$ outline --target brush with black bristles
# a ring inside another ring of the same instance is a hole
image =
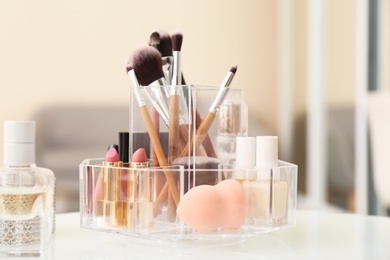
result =
[[[158,105],[154,105],[152,106],[151,117],[152,121],[156,132],[157,132],[158,137],[160,137],[160,115],[164,115],[164,113],[160,111],[156,110],[158,109]],[[159,32],[156,31],[152,32],[149,38],[149,45],[159,51],[160,47],[160,37]],[[158,171],[155,172],[156,194],[160,193],[162,188],[163,178],[162,173]],[[158,167],[160,166],[158,162],[157,155],[154,149],[152,149],[151,155],[153,162],[153,167]],[[168,118],[162,120],[166,121],[166,125],[168,122]],[[151,98],[150,99],[153,103],[154,99]]]
[[[173,68],[172,81],[172,85],[180,85],[182,84],[181,79],[182,81],[181,72],[181,62],[180,55],[183,39],[183,35],[180,33],[173,33],[171,37],[172,48],[173,52]]]
[[[147,84],[154,80],[148,76],[149,74],[148,69],[152,69],[151,62],[156,62],[156,56],[161,64],[161,58],[158,58],[160,55],[153,47],[148,47],[137,50],[130,59],[126,67],[127,73],[134,84],[137,81],[142,84]],[[138,105],[153,147],[155,149],[159,165],[163,167],[168,165],[164,152],[157,133],[154,127],[145,102],[140,91],[139,85],[133,84],[133,90],[135,97],[135,99]],[[178,204],[180,199],[175,178],[170,170],[164,167],[164,173],[166,177],[170,193],[171,191],[176,207]],[[163,205],[157,205],[159,209]],[[157,57],[154,53],[157,52]],[[157,73],[154,77],[158,76]]]
[[[185,95],[184,92],[189,90],[186,87],[183,92],[183,87],[178,85],[182,85],[181,59],[181,51],[183,39],[183,34],[179,32],[172,34],[171,38],[173,53],[173,64],[172,85],[177,87],[177,93],[179,97],[180,115],[180,124],[179,128],[180,134],[186,144],[189,138],[189,131],[188,133],[189,125],[189,114],[187,106],[186,97],[189,95]]]
[[[132,63],[134,70],[141,85],[150,86],[147,90],[150,89],[155,93],[154,97],[158,99],[163,98],[157,94],[161,94],[161,89],[165,89],[165,82],[162,69],[162,62],[160,53],[152,47],[148,47],[141,49],[133,55]],[[172,94],[170,92],[169,103],[168,142],[168,159],[167,164],[169,165],[177,156],[179,151],[181,151],[185,145],[179,137],[179,97],[175,92],[175,88],[171,88],[174,90]],[[168,203],[168,210],[170,219],[173,219],[175,215],[175,210],[174,203]],[[164,166],[161,162],[159,158],[160,166]],[[168,196],[174,195],[169,192]],[[157,150],[156,152],[158,157]]]
[[[160,48],[159,48],[163,61],[163,70],[166,81],[168,85],[171,85],[172,73],[173,73],[172,69],[173,57],[172,45],[171,36],[166,32],[161,30],[159,31],[160,39]]]
[[[179,141],[179,125],[185,125],[181,115],[182,109],[180,106],[181,96],[185,102],[183,95],[180,95],[181,86],[177,86],[181,84],[180,67],[180,52],[182,40],[181,34],[176,37],[181,39],[171,38],[171,42],[173,47],[173,59],[172,70],[173,68],[172,77],[172,86],[170,86],[169,109],[170,113],[169,120],[169,128],[168,151],[168,162],[170,163],[177,157],[178,153],[177,145]],[[188,135],[188,130],[186,134]]]
[[[149,46],[140,49],[134,53],[132,58],[133,62],[131,63],[136,74],[140,85],[145,86],[152,86],[145,89],[150,95],[154,101],[158,104],[159,108],[158,109],[162,112],[161,116],[164,118],[169,119],[168,99],[169,95],[168,91],[166,87],[164,75],[162,69],[162,63],[161,54],[154,48]],[[168,123],[167,121],[164,123]]]
[[[156,31],[155,31],[150,35],[149,42],[149,46],[153,47],[157,50],[160,51],[160,34]]]

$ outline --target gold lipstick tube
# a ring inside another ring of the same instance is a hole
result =
[[[123,166],[123,164],[120,160],[119,162],[102,162],[102,177],[103,181],[102,200],[98,200],[96,203],[96,215],[102,218],[98,224],[105,227],[116,227],[124,225],[124,203],[120,200],[121,190],[121,170],[118,168]]]
[[[126,209],[126,223],[128,228],[134,228],[138,221],[138,223],[141,228],[148,228],[152,227],[153,223],[153,212],[152,189],[151,172],[148,170],[143,170],[151,167],[149,162],[129,162],[129,173],[127,187],[127,196],[128,194]],[[136,169],[142,169],[141,171]]]

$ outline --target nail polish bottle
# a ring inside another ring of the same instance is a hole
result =
[[[0,169],[0,255],[7,257],[34,256],[41,256],[48,248],[54,234],[55,226],[55,178],[54,174],[51,170],[37,167],[35,163],[35,122],[31,121],[4,121],[4,167]]]
[[[287,209],[288,187],[287,182],[280,179],[278,165],[278,141],[277,136],[256,136],[256,163],[255,170],[251,172],[255,176],[248,176],[248,178],[243,184],[246,197],[247,209],[247,217],[253,220],[255,223],[277,225],[284,223],[287,218]]]
[[[234,175],[234,179],[242,183],[247,180],[247,176],[254,171],[255,167],[256,141],[256,137],[242,136],[238,136],[236,139],[236,158],[235,162],[236,168]]]

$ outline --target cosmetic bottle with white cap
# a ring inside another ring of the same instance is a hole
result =
[[[278,173],[278,141],[277,136],[256,136],[256,157],[255,170],[250,173],[243,185],[246,194],[247,212],[247,217],[252,219],[256,223],[262,223],[260,222],[275,224],[282,223],[286,218],[287,209],[288,187],[287,182],[280,180]]]
[[[37,167],[35,163],[35,122],[31,121],[4,121],[4,167],[0,169],[0,256],[7,257],[36,256],[43,257],[50,253],[52,238],[54,234],[55,200],[55,176],[51,170]]]
[[[256,138],[247,136],[240,136],[236,138],[236,158],[235,163],[236,169],[234,173],[234,179],[235,179],[242,183],[247,180],[247,176],[251,174],[254,170],[255,166]]]

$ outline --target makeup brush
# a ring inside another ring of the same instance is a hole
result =
[[[157,50],[159,51],[160,49],[160,36],[158,32],[156,31],[154,31],[150,36],[149,42],[149,46],[153,47]]]
[[[137,76],[138,81],[140,85],[145,86],[150,85],[154,87],[146,88],[147,93],[151,97],[149,101],[154,102],[154,107],[159,111],[161,116],[164,120],[167,125],[168,123],[169,115],[168,102],[167,100],[169,96],[168,90],[166,89],[164,75],[162,69],[162,63],[161,54],[154,48],[149,46],[140,49],[134,52],[132,58],[131,56],[133,68]]]
[[[152,84],[157,83],[161,85],[165,85],[165,82],[163,72],[161,68],[162,64],[161,54],[154,48],[149,46],[145,47],[139,49],[134,52],[132,57],[128,66],[132,66],[134,70],[138,80],[139,84],[143,86],[147,86]]]
[[[152,144],[156,152],[157,158],[161,167],[168,166],[163,149],[160,142],[157,132],[156,132],[151,119],[144,100],[140,91],[139,85],[133,83],[139,82],[138,76],[132,66],[136,67],[144,84],[148,83],[151,79],[146,75],[141,73],[149,73],[146,68],[142,68],[142,64],[146,64],[145,67],[149,66],[148,59],[155,59],[152,57],[148,57],[154,55],[148,55],[150,50],[157,51],[151,47],[148,47],[148,49],[142,49],[135,52],[132,58],[133,65],[130,62],[126,67],[127,72],[133,84],[133,90],[137,104],[138,104]],[[172,194],[174,199],[175,204],[178,205],[179,201],[179,193],[176,186],[176,181],[171,171],[165,168],[163,171],[169,184],[169,190]]]
[[[183,39],[182,33],[179,32],[172,34],[171,39],[173,51],[173,66],[172,85],[186,85],[181,68],[181,50]],[[189,114],[187,106],[186,97],[188,98],[188,88],[183,89],[183,87],[179,87],[178,91],[180,99],[180,109],[181,121],[179,128],[180,134],[183,139],[184,143],[187,144],[189,136],[190,136],[189,132],[191,128],[189,124],[190,124]],[[216,153],[211,142],[209,135],[206,135],[203,145],[207,155],[211,157],[217,157]],[[198,111],[196,109],[196,127],[198,127],[202,121]]]
[[[182,89],[181,84],[181,67],[180,52],[183,38],[181,33],[176,33],[172,35],[171,40],[173,52],[173,63],[171,69],[172,74],[170,92],[169,107],[170,111],[169,124],[169,138],[168,145],[169,143],[168,163],[171,165],[173,161],[178,155],[177,145],[179,141],[180,135],[183,135],[183,140],[186,144],[188,140],[188,130],[186,124],[188,124],[188,113]],[[168,193],[167,209],[167,217],[169,221],[174,221],[176,217],[176,210],[171,193]],[[184,117],[187,119],[185,123]]]
[[[165,78],[168,85],[171,85],[172,73],[173,73],[172,69],[173,57],[172,44],[171,37],[167,32],[160,30],[159,32],[158,30],[160,37],[160,52],[162,57],[163,63],[163,69]]]
[[[171,37],[173,52],[173,64],[172,85],[174,85],[182,85],[182,81],[181,62],[181,50],[183,39],[183,34],[179,33],[174,33]],[[179,97],[180,115],[180,123],[179,128],[180,136],[182,137],[185,144],[188,142],[189,134],[189,114],[185,97],[189,95],[184,96],[183,87],[179,86],[177,88],[177,93]]]
[[[133,62],[134,70],[138,78],[142,78],[138,81],[143,85],[154,85],[160,88],[164,88],[165,84],[161,63],[161,54],[153,48],[148,47],[139,50],[133,58]],[[168,138],[168,161],[166,164],[168,165],[176,158],[178,153],[179,133],[178,129],[179,123],[179,104],[178,95],[175,93],[170,93],[169,98],[169,109]],[[171,201],[175,199],[171,191],[169,193],[170,203],[168,203],[168,211],[171,219],[173,219],[175,215],[175,209],[174,204],[176,203]],[[156,150],[155,150],[161,167],[162,165]],[[159,92],[153,87],[155,93]],[[156,98],[162,99],[161,95]],[[175,88],[171,88],[173,91]]]
[[[160,36],[160,49],[161,55],[163,58],[167,58],[173,57],[173,53],[171,36],[166,32],[162,30],[159,30],[158,32]]]
[[[172,46],[173,50],[173,70],[172,81],[172,85],[181,85],[182,81],[181,74],[181,64],[180,55],[182,44],[183,39],[183,35],[180,33],[173,33],[171,37]]]
[[[220,106],[224,99],[228,91],[230,85],[234,77],[237,70],[237,65],[234,65],[229,71],[222,82],[222,83],[216,97],[204,119],[197,130],[197,133],[195,139],[195,143],[196,141],[195,147],[199,146],[199,145],[207,135],[207,133],[213,122],[215,118]],[[156,212],[160,212],[161,208],[157,207],[167,200],[168,196],[168,186],[169,185],[165,184],[162,190],[155,200],[159,202],[155,208]],[[182,151],[180,157],[185,157],[192,153],[194,145],[193,136],[191,140]]]
[[[155,130],[157,133],[160,138],[160,120],[159,120],[161,112],[157,111],[157,110],[154,104],[152,107],[152,120]],[[154,31],[150,36],[149,42],[149,46],[154,47],[155,49],[159,51],[160,47],[160,34],[156,31]],[[162,187],[162,173],[158,171],[155,172],[156,188],[156,194],[160,194]],[[154,149],[153,148],[152,153],[153,167],[157,167],[159,166],[157,156]],[[168,118],[165,119],[165,120],[167,124]]]
[[[172,85],[170,88],[169,111],[170,111],[169,124],[169,152],[168,163],[171,164],[173,160],[177,157],[177,146],[179,139],[179,124],[185,128],[186,128],[185,124],[181,116],[181,112],[188,113],[188,112],[181,110],[180,103],[182,97],[185,104],[184,96],[180,93],[181,87],[176,85],[181,85],[180,53],[182,42],[182,34],[173,34],[172,38],[173,56],[173,66]],[[185,135],[188,135],[188,131],[186,131]],[[179,118],[181,119],[179,123]],[[185,139],[185,144],[187,141]]]
[[[184,149],[179,157],[184,157],[192,154],[193,148],[197,149],[206,137],[207,133],[210,128],[223,101],[228,92],[230,85],[234,77],[237,70],[237,65],[233,65],[225,77],[221,85],[218,93],[205,117],[197,130],[195,138],[195,144],[193,139],[191,140]]]

